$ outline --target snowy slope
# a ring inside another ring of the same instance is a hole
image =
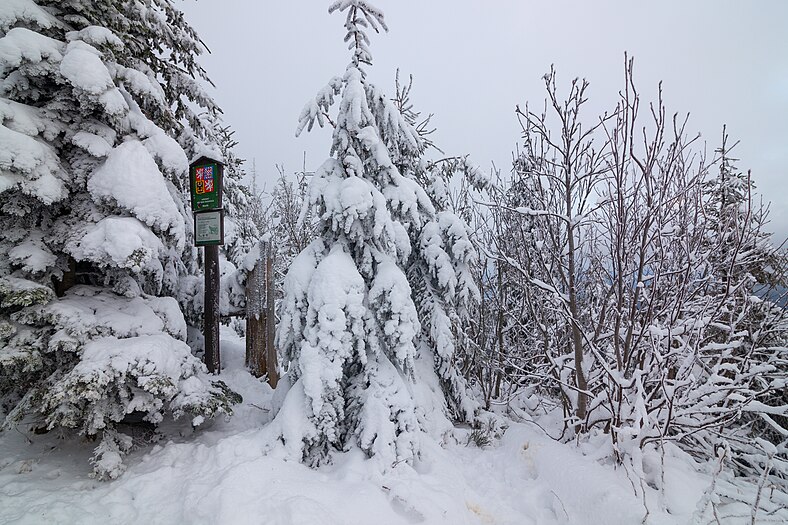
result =
[[[423,459],[413,467],[401,464],[382,470],[358,450],[342,455],[333,465],[316,470],[278,458],[276,454],[263,455],[264,425],[269,421],[271,390],[243,370],[243,341],[224,331],[222,379],[245,397],[233,418],[192,436],[190,426],[171,424],[164,429],[171,437],[169,442],[143,446],[128,459],[129,470],[115,483],[90,480],[88,458],[95,444],[60,439],[51,435],[27,437],[12,430],[0,435],[0,523],[95,524],[148,523],[314,525],[417,524],[636,524],[644,520],[643,489],[650,512],[645,523],[658,524],[713,522],[710,506],[702,520],[694,512],[712,478],[697,472],[691,461],[677,452],[665,454],[665,491],[655,490],[620,468],[605,464],[602,446],[561,444],[551,440],[537,425],[512,423],[502,439],[485,448],[466,445],[468,431],[460,428],[444,447],[425,445]],[[750,509],[729,506],[718,511],[741,514],[739,518],[723,519],[723,523],[750,523]],[[778,512],[760,523],[784,521],[787,514]]]

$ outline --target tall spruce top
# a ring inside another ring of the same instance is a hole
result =
[[[344,41],[348,43],[348,49],[353,51],[351,66],[361,69],[361,65],[372,65],[372,58],[369,48],[369,39],[366,32],[371,27],[377,34],[382,29],[388,31],[382,11],[364,0],[339,0],[332,3],[329,8],[329,13],[347,11],[345,26],[347,31]]]

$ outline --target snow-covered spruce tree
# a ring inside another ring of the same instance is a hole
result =
[[[227,126],[218,126],[216,130],[216,138],[225,164],[224,175],[224,188],[226,195],[223,201],[225,212],[225,243],[223,247],[227,260],[237,267],[242,265],[246,256],[261,235],[251,215],[250,207],[257,204],[249,188],[243,180],[246,175],[243,165],[244,161],[235,154],[234,149],[237,144],[234,138],[234,131]]]
[[[293,177],[288,177],[281,166],[279,176],[269,197],[270,232],[275,241],[277,253],[278,264],[283,264],[282,268],[286,269],[290,263],[315,237],[315,219],[311,209],[308,205],[308,178],[314,174],[303,171],[295,173]]]
[[[441,230],[433,225],[434,234],[423,233],[437,214],[422,186],[401,173],[394,161],[408,154],[416,159],[424,148],[418,134],[387,97],[368,81],[365,69],[371,65],[366,29],[386,28],[381,11],[362,0],[345,0],[332,3],[329,12],[346,11],[347,38],[353,56],[343,76],[334,78],[302,112],[297,132],[323,122],[338,96],[338,110],[333,119],[332,156],[316,172],[310,186],[310,201],[319,217],[318,238],[295,258],[287,275],[277,342],[289,371],[280,385],[290,385],[271,429],[293,455],[313,465],[330,459],[330,453],[356,445],[385,464],[414,458],[419,450],[420,435],[428,428],[426,412],[446,405],[434,367],[443,363],[427,345],[421,345],[422,325],[405,270],[413,254],[413,239],[423,239],[425,258],[430,262],[429,271],[444,270],[441,287],[457,277],[449,259],[441,259]],[[446,320],[445,331],[435,336],[451,338],[450,321]],[[438,376],[452,378],[453,371],[440,372]]]
[[[284,296],[284,283],[287,271],[295,257],[309,245],[316,237],[317,221],[308,199],[309,182],[313,174],[303,170],[288,177],[282,166],[278,166],[279,176],[264,202],[261,197],[259,205],[265,210],[265,234],[270,239],[273,259],[273,276],[275,295],[275,309],[279,312]]]
[[[730,156],[738,142],[730,146],[727,127],[723,126],[721,146],[715,151],[718,156],[719,171],[703,183],[704,215],[710,226],[707,233],[707,248],[710,253],[710,268],[716,291],[730,292],[741,278],[749,274],[759,288],[784,285],[779,278],[784,277],[777,269],[781,265],[779,251],[771,244],[771,235],[765,230],[768,208],[753,201],[755,186],[750,173],[744,173],[736,167],[737,159]]]
[[[450,195],[450,186],[453,178],[462,178],[464,190],[469,186],[478,189],[484,182],[477,169],[469,164],[466,157],[445,157],[436,162],[429,162],[424,154],[430,148],[442,153],[433,143],[430,136],[436,130],[430,127],[431,114],[421,119],[421,113],[415,110],[410,100],[412,77],[406,85],[401,85],[397,73],[396,84],[396,96],[393,101],[406,123],[416,130],[420,140],[415,149],[412,144],[396,140],[386,142],[392,161],[402,175],[415,181],[425,189],[433,208],[422,208],[420,220],[407,226],[411,245],[411,255],[405,267],[422,328],[417,341],[421,363],[432,364],[437,373],[450,415],[456,420],[471,421],[479,407],[477,402],[469,393],[467,382],[459,370],[458,355],[468,356],[457,348],[465,346],[465,332],[463,326],[468,323],[470,305],[478,301],[479,292],[470,269],[476,260],[476,253],[470,239],[469,227],[455,211]],[[381,110],[385,114],[386,99],[379,95]],[[386,137],[397,137],[392,132]]]
[[[704,342],[720,372],[714,386],[720,383],[730,390],[737,389],[734,400],[717,400],[716,412],[728,417],[725,427],[731,462],[739,473],[768,480],[770,486],[788,487],[788,394],[784,385],[788,370],[788,311],[776,300],[786,283],[785,253],[772,244],[772,235],[763,228],[768,223],[768,207],[754,202],[754,184],[750,174],[738,170],[732,157],[727,132],[724,126],[721,146],[717,149],[719,168],[703,185],[703,212],[708,225],[701,245],[707,254],[707,264],[699,271],[706,282],[706,295],[717,298],[718,305],[711,312],[712,320],[706,329]],[[698,390],[707,399],[713,399],[714,389]],[[697,441],[701,446],[715,438],[702,435]]]
[[[0,253],[7,254],[0,259],[0,403],[7,427],[31,415],[47,429],[75,429],[83,435],[102,437],[93,459],[98,476],[117,477],[122,471],[121,454],[130,448],[130,438],[116,431],[117,424],[132,414],[156,425],[168,411],[175,416],[190,414],[195,425],[216,414],[229,412],[233,395],[222,382],[212,381],[185,342],[187,326],[180,306],[196,294],[196,258],[191,243],[190,215],[184,200],[187,184],[187,153],[175,138],[192,145],[207,139],[209,134],[188,104],[194,104],[214,114],[216,109],[194,78],[203,75],[194,58],[201,50],[199,39],[168,0],[94,1],[46,1],[16,0],[0,4]]]
[[[235,154],[234,149],[237,144],[234,138],[234,130],[218,121],[213,126],[215,140],[224,163],[224,197],[223,202],[225,213],[225,242],[220,251],[221,294],[220,299],[220,310],[222,315],[242,311],[246,303],[245,288],[247,273],[247,258],[251,252],[255,251],[261,236],[253,216],[260,204],[244,181],[246,173],[243,167],[244,161]]]

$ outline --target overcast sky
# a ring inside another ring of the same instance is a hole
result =
[[[541,104],[545,95],[541,77],[554,63],[562,93],[575,76],[589,80],[589,118],[613,106],[622,83],[624,51],[635,57],[635,79],[643,100],[654,100],[658,82],[662,79],[668,112],[691,113],[689,130],[700,132],[710,151],[719,145],[722,125],[727,123],[730,137],[742,142],[734,151],[742,170],[751,169],[759,189],[772,203],[772,226],[782,241],[788,232],[788,0],[663,0],[656,2],[561,0],[536,2],[523,0],[373,0],[385,13],[390,32],[371,36],[374,65],[369,75],[376,84],[393,94],[395,69],[414,76],[413,100],[420,111],[434,114],[435,142],[449,154],[470,154],[477,165],[508,170],[520,129],[514,114],[515,104]],[[302,107],[330,78],[343,72],[350,56],[342,40],[344,15],[327,15],[328,1],[186,0],[178,4],[212,52],[200,60],[217,87],[212,94],[224,110],[226,122],[236,129],[240,155],[248,160],[247,170],[254,158],[260,179],[270,181],[276,176],[275,164],[282,164],[289,173],[300,168],[306,151],[308,169],[313,169],[328,156],[331,135],[326,130],[294,137],[297,119]]]

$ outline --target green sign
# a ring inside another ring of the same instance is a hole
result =
[[[195,246],[199,246],[222,245],[224,242],[223,219],[223,210],[211,210],[209,211],[202,211],[194,213]]]
[[[215,209],[221,208],[222,174],[222,164],[205,158],[205,162],[198,161],[190,166],[190,179],[192,210],[195,211]]]

